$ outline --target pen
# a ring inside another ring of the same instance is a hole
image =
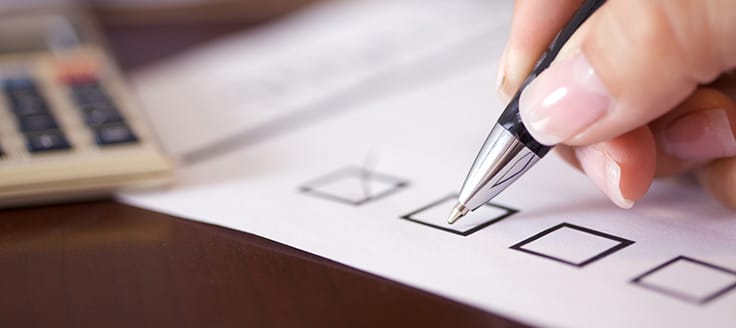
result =
[[[577,11],[566,25],[559,32],[546,51],[538,60],[532,72],[522,84],[519,90],[506,107],[481,148],[465,179],[458,196],[458,200],[449,216],[448,221],[449,225],[491,200],[510,185],[531,167],[553,147],[541,144],[530,135],[521,120],[519,112],[519,99],[526,86],[548,67],[557,55],[562,47],[578,28],[603,4],[606,0],[587,0]]]

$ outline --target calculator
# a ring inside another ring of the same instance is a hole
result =
[[[67,5],[62,7],[23,7],[3,10],[0,14],[0,124],[0,206],[6,207],[102,197],[121,190],[161,186],[172,181],[173,163],[160,148],[141,111],[131,95],[113,60],[107,51],[91,17],[80,8]]]

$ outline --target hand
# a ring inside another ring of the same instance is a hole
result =
[[[520,98],[520,113],[530,133],[543,144],[561,144],[557,149],[564,159],[587,174],[600,189],[618,206],[628,208],[646,192],[655,176],[669,176],[694,171],[700,183],[725,205],[736,208],[736,137],[736,76],[728,71],[736,67],[736,5],[730,0],[608,0],[574,35],[551,66],[529,85]],[[502,57],[499,78],[499,93],[508,99],[517,90],[537,59],[583,0],[517,0],[510,39]]]

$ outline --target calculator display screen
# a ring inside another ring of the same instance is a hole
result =
[[[0,21],[0,53],[14,53],[61,50],[77,46],[80,42],[79,38],[79,34],[73,23],[64,16],[51,14],[53,15],[44,15],[13,17],[3,17]]]

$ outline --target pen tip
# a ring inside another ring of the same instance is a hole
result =
[[[469,209],[461,203],[457,202],[459,203],[456,203],[451,212],[447,220],[448,224],[452,224],[464,216],[469,212]]]

